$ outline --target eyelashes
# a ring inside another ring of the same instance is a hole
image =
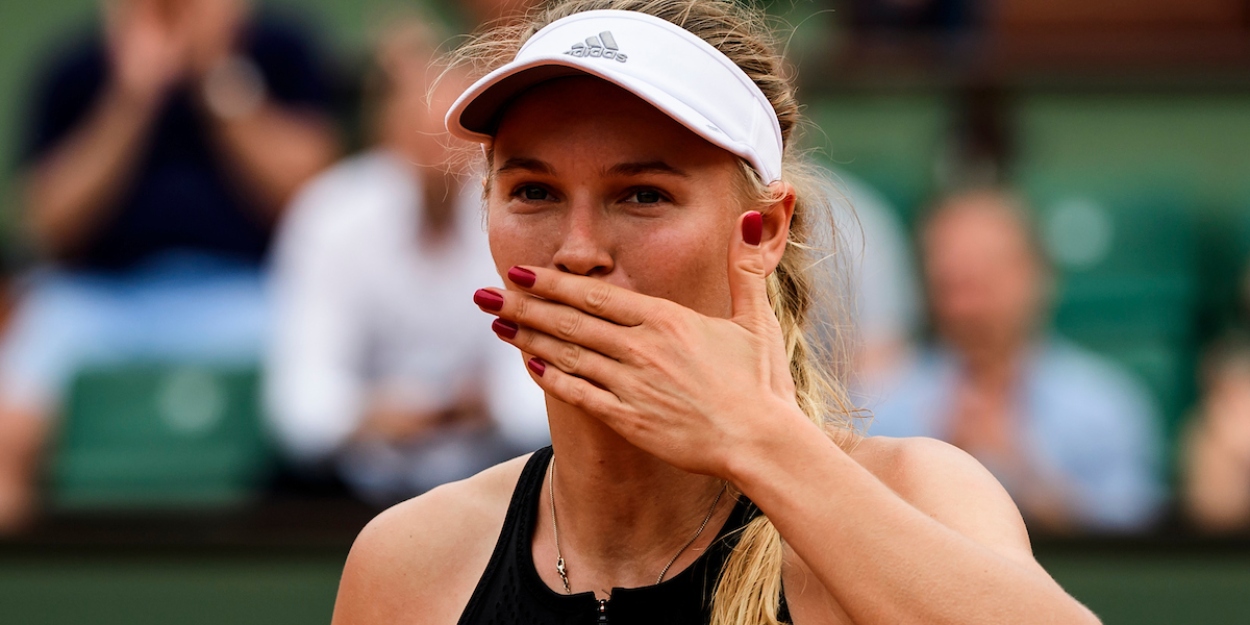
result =
[[[648,205],[672,202],[672,198],[660,190],[652,187],[635,187],[627,190],[621,197],[620,202],[633,204]],[[529,202],[542,202],[555,201],[557,198],[553,192],[545,186],[533,184],[523,184],[517,186],[511,194],[513,198]]]

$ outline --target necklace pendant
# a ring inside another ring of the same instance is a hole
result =
[[[570,584],[567,576],[567,572],[564,560],[562,557],[558,557],[556,565],[557,571],[561,578],[566,594],[571,594]]]

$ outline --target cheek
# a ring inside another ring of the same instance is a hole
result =
[[[670,224],[664,229],[642,229],[621,242],[617,258],[618,266],[626,275],[634,290],[650,295],[670,300],[709,316],[726,317],[731,315],[727,271],[727,229],[715,227]]]
[[[549,223],[508,213],[501,210],[488,210],[487,229],[489,243],[494,263],[502,279],[513,265],[522,265],[548,266],[558,243],[559,230]]]

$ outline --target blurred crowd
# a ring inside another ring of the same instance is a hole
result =
[[[260,368],[264,429],[280,453],[279,473],[300,484],[331,485],[372,504],[387,505],[541,446],[547,438],[544,399],[510,348],[495,339],[472,303],[473,290],[499,282],[482,226],[480,182],[442,130],[442,116],[469,78],[441,61],[456,32],[511,18],[530,4],[523,0],[455,2],[451,22],[412,10],[397,12],[373,33],[367,70],[345,79],[307,23],[243,0],[117,0],[100,4],[98,27],[60,44],[39,66],[29,90],[18,161],[22,192],[22,231],[36,260],[10,280],[11,309],[0,332],[0,534],[26,528],[39,510],[73,405],[74,381],[85,372],[143,364]],[[834,253],[849,274],[840,300],[853,303],[852,389],[874,435],[938,437],[965,450],[997,475],[1033,528],[1056,533],[1149,531],[1176,509],[1189,525],[1211,532],[1250,529],[1250,335],[1233,329],[1209,346],[1197,370],[1198,395],[1178,442],[1169,441],[1155,391],[1123,365],[1059,333],[1052,322],[1058,277],[1034,208],[999,176],[963,175],[929,200],[911,231],[886,195],[846,171],[829,169],[830,198],[839,232]],[[858,28],[960,27],[975,18],[971,2],[862,2],[852,2]],[[345,128],[336,99],[346,79],[357,98],[358,128]]]

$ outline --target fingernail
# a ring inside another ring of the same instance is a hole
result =
[[[480,289],[475,292],[473,299],[474,303],[480,307],[489,311],[497,312],[501,310],[504,304],[504,298],[496,293],[486,289]]]
[[[745,214],[742,224],[742,234],[744,242],[752,246],[758,246],[762,238],[763,223],[762,214],[757,211],[751,211]]]
[[[525,288],[531,287],[535,284],[536,278],[536,274],[529,270],[515,266],[508,271],[508,276],[509,280],[518,285]]]
[[[542,377],[545,371],[546,367],[545,363],[540,358],[532,358],[526,363],[530,370],[534,372],[536,376]]]
[[[492,330],[501,337],[507,339],[514,339],[519,329],[518,325],[509,321],[501,319],[495,319],[492,324]]]

